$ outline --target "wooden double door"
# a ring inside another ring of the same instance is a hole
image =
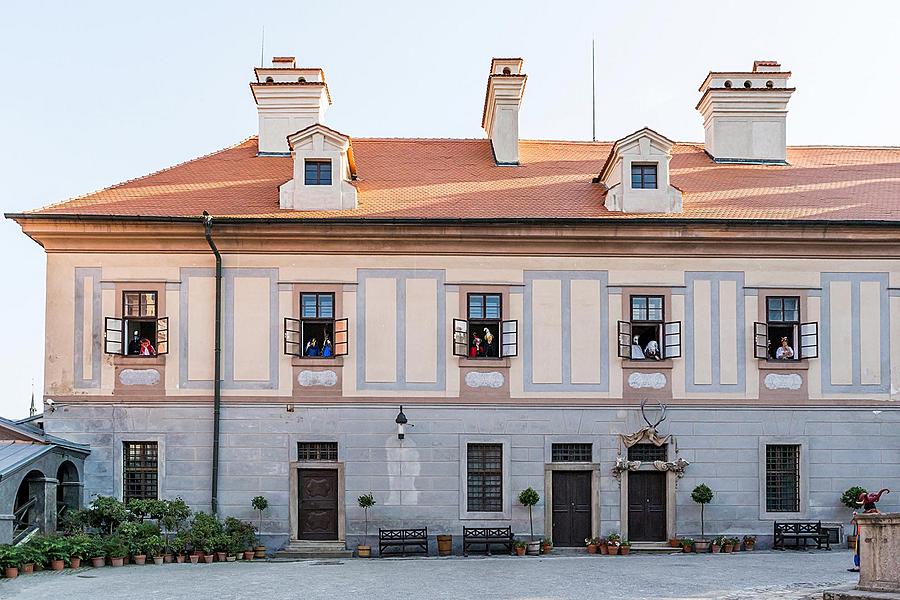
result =
[[[324,469],[300,469],[298,478],[299,492],[299,504],[298,508],[299,524],[298,538],[302,540],[338,540],[338,470]]]
[[[634,471],[628,473],[628,538],[633,541],[665,541],[667,536],[666,525],[666,473],[654,471]]]
[[[591,485],[592,471],[552,471],[552,541],[555,546],[564,547],[579,547],[584,545],[584,539],[592,537],[592,500]]]

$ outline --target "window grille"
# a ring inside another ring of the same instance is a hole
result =
[[[158,499],[158,442],[124,442],[123,476],[123,499],[126,504],[132,499]]]
[[[766,445],[766,511],[771,512],[800,512],[800,445]]]
[[[468,444],[467,449],[467,510],[474,512],[499,512],[503,510],[502,480],[502,444]]]
[[[552,462],[590,462],[592,459],[592,444],[588,443],[553,443],[551,449],[551,456]]]
[[[658,461],[667,461],[667,445],[657,446],[650,444],[637,444],[628,448],[628,461],[634,461],[648,462]]]
[[[632,164],[631,170],[632,180],[632,189],[657,189],[657,164]]]
[[[338,461],[338,446],[337,442],[298,442],[298,461]]]

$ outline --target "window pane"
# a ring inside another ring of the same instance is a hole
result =
[[[768,312],[768,321],[783,321],[783,315],[781,311],[777,310],[770,309]]]
[[[649,311],[648,320],[657,321],[662,321],[662,308],[658,309],[652,309]]]
[[[785,310],[794,310],[798,309],[798,298],[785,298],[783,301],[783,305]]]
[[[776,310],[782,310],[782,299],[778,297],[768,297],[767,300],[767,306],[769,311]]]
[[[321,318],[333,318],[334,314],[333,307],[333,296],[330,294],[323,294],[318,296],[319,302],[319,312],[318,316]]]
[[[316,300],[316,294],[303,294],[301,297],[301,315],[305,318],[315,318],[317,313]]]
[[[663,304],[662,297],[648,297],[648,304],[651,309],[661,309]]]
[[[501,319],[501,295],[492,295],[485,296],[485,318],[490,319]]]
[[[469,296],[469,319],[484,319],[484,296],[479,294],[473,294]]]
[[[642,180],[640,174],[632,174],[632,188],[638,188],[638,189],[642,187]]]
[[[319,185],[330,185],[332,181],[331,166],[331,161],[322,161],[319,166]]]
[[[792,321],[794,322],[799,321],[799,310],[792,310],[790,311],[786,310],[784,314],[784,321]]]
[[[307,161],[305,165],[305,181],[304,181],[306,185],[317,185],[317,165],[313,162]]]

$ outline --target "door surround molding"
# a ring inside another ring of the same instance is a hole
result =
[[[346,537],[345,487],[344,482],[344,463],[336,461],[291,461],[289,465],[289,483],[290,489],[289,512],[290,542],[299,542],[299,519],[299,470],[328,470],[337,471],[337,484],[338,488],[337,497],[337,541],[344,542]]]
[[[552,536],[552,504],[553,500],[552,483],[553,471],[591,471],[591,537],[599,537],[600,525],[600,473],[601,465],[597,463],[582,463],[572,462],[570,463],[545,463],[544,468],[544,537]]]

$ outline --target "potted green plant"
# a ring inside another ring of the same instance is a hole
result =
[[[552,542],[551,538],[543,538],[541,542],[541,550],[542,554],[550,554],[552,550]]]
[[[48,536],[48,545],[46,551],[46,555],[50,562],[51,569],[55,571],[61,571],[65,568],[66,562],[71,556],[68,540],[66,538],[58,536]]]
[[[230,538],[223,530],[215,536],[213,541],[215,554],[217,562],[225,562],[227,557]]]
[[[366,558],[371,556],[371,547],[367,543],[368,516],[367,515],[368,509],[375,505],[376,502],[372,493],[370,493],[359,496],[357,500],[359,507],[364,510],[365,528],[363,543],[357,545],[357,553],[360,558]]]
[[[226,534],[233,538],[235,547],[240,546],[235,554],[239,559],[242,555],[245,560],[252,560],[254,552],[253,549],[255,542],[255,527],[250,523],[238,519],[234,517],[226,517],[224,525]]]
[[[86,534],[82,533],[73,535],[68,537],[68,543],[70,555],[69,562],[71,568],[76,569],[80,567],[82,561],[93,556],[94,547],[92,537]]]
[[[11,579],[18,577],[18,570],[19,566],[23,560],[22,552],[20,548],[16,546],[6,545],[0,545],[0,565],[4,570],[4,577]]]
[[[162,565],[164,562],[164,556],[163,554],[166,547],[166,539],[160,534],[154,534],[143,537],[142,544],[142,550],[146,555],[151,557],[155,565]]]
[[[586,548],[589,554],[594,554],[597,552],[597,548],[599,541],[597,538],[585,538],[585,544]]]
[[[527,543],[523,540],[515,540],[513,546],[514,544],[514,549],[517,556],[524,556],[527,548]]]
[[[106,538],[104,545],[104,549],[109,558],[112,567],[121,567],[124,563],[124,559],[127,555],[129,551],[129,546],[125,539],[120,534],[114,534]]]
[[[729,537],[725,537],[723,540],[722,553],[731,553],[733,549],[733,540]]]
[[[171,562],[172,558],[169,552],[174,548],[169,535],[173,533],[177,536],[181,531],[186,521],[191,515],[192,511],[181,497],[176,497],[175,499],[164,501],[162,514],[160,515],[159,522],[165,533],[166,543],[166,552],[164,555],[165,562]],[[182,560],[179,562],[183,562],[183,554],[184,546],[182,546]]]
[[[612,532],[606,537],[606,541],[607,551],[609,555],[618,555],[620,550],[621,544],[621,536],[616,532]]]
[[[631,546],[631,542],[626,539],[621,541],[619,549],[619,554],[624,556],[625,555],[629,555]]]
[[[184,562],[185,556],[189,541],[189,533],[186,531],[178,531],[172,539],[170,547],[175,555],[176,562],[180,564]]]
[[[702,483],[694,488],[691,495],[693,501],[700,504],[701,512],[701,537],[694,544],[695,551],[699,553],[704,553],[709,551],[710,542],[705,539],[705,517],[704,513],[705,505],[709,503],[713,499],[714,495],[711,489],[706,484]]]
[[[752,535],[744,535],[743,540],[744,550],[750,551],[754,550],[756,541],[758,536]]]
[[[860,506],[857,502],[860,494],[868,493],[866,489],[859,486],[854,486],[844,491],[840,499],[841,504],[851,510],[857,510]],[[853,533],[847,536],[848,548],[855,549],[856,545],[857,535]]]
[[[268,507],[268,501],[264,496],[260,495],[253,498],[251,502],[253,509],[257,511],[259,516],[257,532],[257,545],[255,551],[255,558],[266,558],[266,547],[261,543],[262,525],[262,514]]]
[[[732,537],[731,539],[730,537],[732,544],[732,552],[739,552],[741,549],[741,539],[737,537]]]
[[[98,535],[93,535],[90,539],[90,544],[87,551],[87,558],[90,558],[92,567],[97,568],[105,566],[105,551],[103,538]]]
[[[719,553],[721,550],[724,544],[725,537],[720,535],[714,538],[711,545],[711,553]]]
[[[527,546],[527,553],[530,555],[538,555],[540,552],[540,541],[534,540],[533,521],[533,507],[541,500],[538,492],[531,487],[529,487],[519,493],[518,500],[523,506],[527,507],[529,512],[530,536]]]
[[[19,567],[20,572],[24,574],[32,573],[35,569],[35,565],[44,563],[46,559],[40,544],[33,543],[37,540],[33,538],[24,544],[19,546],[22,562]]]
[[[688,553],[692,552],[694,541],[692,538],[681,538],[680,543],[683,553]]]

